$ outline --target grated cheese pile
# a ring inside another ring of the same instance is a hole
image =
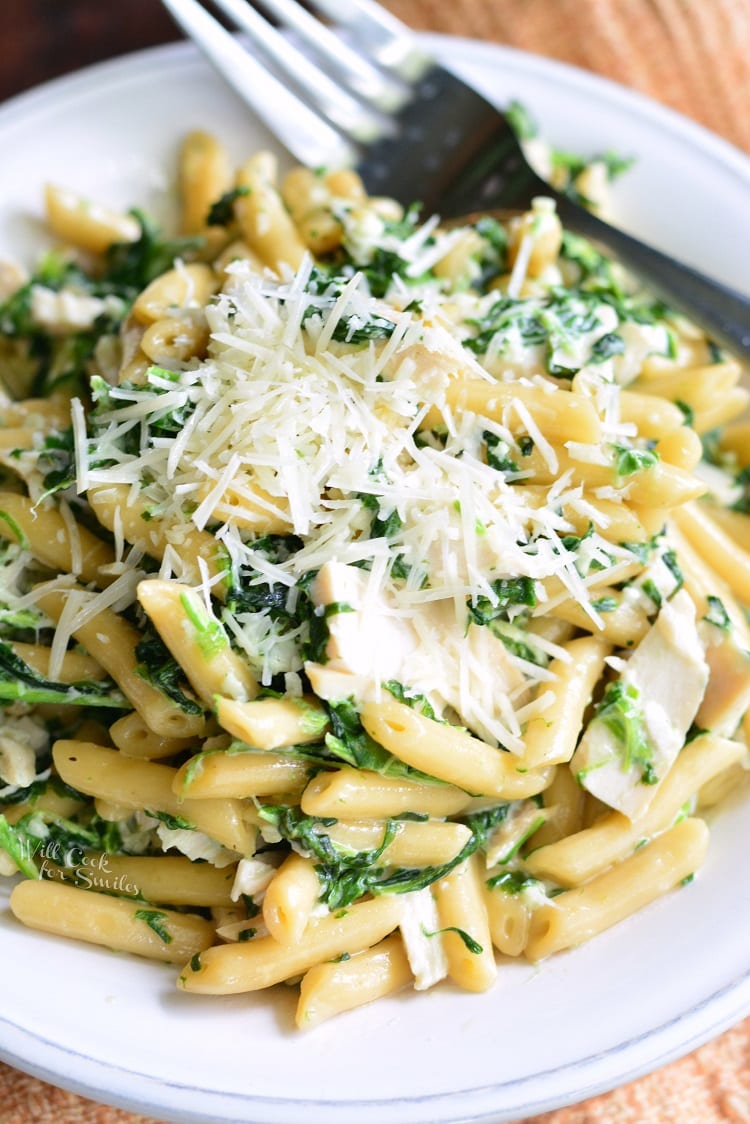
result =
[[[532,579],[540,603],[549,596],[574,598],[597,623],[586,573],[608,571],[633,561],[628,552],[591,533],[572,551],[560,543],[572,529],[560,513],[564,503],[586,515],[582,488],[558,471],[557,456],[526,405],[516,400],[500,421],[449,407],[445,392],[453,378],[509,381],[563,395],[541,372],[539,341],[524,340],[521,322],[508,333],[503,350],[491,346],[481,362],[465,345],[470,325],[489,313],[497,294],[447,293],[432,279],[421,284],[394,277],[386,299],[372,297],[364,272],[352,270],[324,284],[309,258],[294,276],[259,275],[245,261],[232,264],[227,288],[206,311],[212,336],[208,359],[176,371],[151,370],[147,386],[108,386],[96,406],[93,439],[77,435],[78,486],[129,485],[129,502],[180,541],[187,528],[212,531],[225,548],[233,574],[251,567],[254,582],[282,583],[292,604],[299,579],[332,563],[358,567],[367,578],[362,600],[379,616],[406,624],[410,638],[352,691],[361,698],[378,691],[383,678],[395,678],[428,697],[440,714],[449,709],[483,738],[520,753],[522,722],[544,707],[547,658],[562,654],[552,640],[537,636],[534,661],[467,621],[467,604],[498,601],[493,583],[506,578]],[[556,350],[567,347],[602,417],[606,441],[628,440],[630,429],[619,422],[615,363],[585,366],[585,349],[614,326],[612,309],[604,303],[580,333],[553,333]],[[300,636],[277,629],[268,613],[226,614],[227,628],[268,684],[273,675],[301,670]],[[524,467],[502,473],[487,463],[486,442],[514,450],[521,431],[555,476],[544,503],[522,486]],[[429,223],[398,248],[413,257],[406,273],[418,278],[453,242],[451,233],[435,238]],[[296,536],[295,548],[283,559],[270,558],[256,540],[268,534]],[[601,464],[602,446],[569,443],[573,459]],[[443,424],[427,429],[424,419],[437,409]],[[204,566],[204,594],[217,581]],[[359,641],[370,648],[373,640],[362,627]]]

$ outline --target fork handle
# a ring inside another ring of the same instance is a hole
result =
[[[731,351],[743,353],[746,358],[750,353],[750,298],[645,244],[628,234],[606,223],[572,202],[563,194],[556,194],[557,213],[565,227],[604,246],[631,272],[637,276],[670,305],[701,326],[714,341]]]

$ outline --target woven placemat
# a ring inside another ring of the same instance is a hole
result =
[[[413,27],[503,43],[580,66],[632,87],[687,115],[746,151],[750,151],[750,0],[388,0],[393,12]],[[750,1124],[750,1019],[689,1056],[616,1091],[527,1120],[523,1124]],[[153,1119],[110,1108],[52,1086],[0,1063],[0,1124],[155,1124]]]
[[[608,77],[652,97],[689,116],[744,149],[750,152],[750,2],[746,0],[388,0],[388,8],[413,27],[494,41],[565,61]]]
[[[578,1105],[553,1111],[520,1121],[515,1124],[748,1124],[750,1120],[750,1019],[684,1059],[612,1092],[586,1101]],[[0,1063],[0,1121],[4,1124],[163,1124],[155,1119],[104,1106],[38,1080]]]

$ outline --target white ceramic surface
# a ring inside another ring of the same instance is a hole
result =
[[[695,882],[590,944],[537,967],[503,963],[495,991],[478,997],[442,987],[423,995],[408,994],[359,1010],[306,1035],[292,1031],[293,998],[281,986],[271,995],[209,999],[177,993],[172,969],[22,930],[6,909],[7,890],[0,892],[0,958],[3,980],[0,1004],[0,1056],[17,1066],[90,1096],[169,1120],[269,1124],[436,1124],[461,1121],[507,1121],[578,1100],[623,1083],[688,1051],[750,1012],[750,866],[740,857],[750,850],[748,797],[717,815],[708,864]],[[115,205],[143,203],[161,213],[167,211],[177,141],[188,128],[209,127],[225,138],[238,158],[269,138],[190,47],[176,45],[106,64],[44,87],[0,108],[0,255],[26,257],[39,245],[40,186],[49,177]],[[610,148],[637,157],[637,165],[617,187],[618,210],[626,227],[738,288],[750,289],[749,161],[698,127],[633,94],[560,64],[473,42],[430,37],[425,42],[500,104],[515,96],[528,105],[554,144],[590,153]]]

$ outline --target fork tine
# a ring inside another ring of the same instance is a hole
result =
[[[289,151],[301,162],[309,166],[347,166],[356,162],[357,152],[342,136],[277,79],[202,7],[198,0],[161,0],[174,20],[199,47],[245,102],[252,106],[258,116]]]
[[[213,0],[214,4],[241,30],[247,33],[268,59],[293,82],[304,99],[313,105],[322,117],[356,141],[369,144],[390,130],[388,119],[350,96],[276,30],[245,0]]]
[[[262,7],[293,32],[336,72],[356,95],[375,107],[386,112],[395,112],[409,99],[408,87],[404,82],[373,66],[363,54],[355,51],[343,40],[303,7],[295,0],[261,0]]]
[[[311,0],[312,6],[337,25],[347,29],[356,40],[358,45],[386,71],[399,77],[410,83],[418,81],[435,61],[418,47],[411,29],[373,0]]]

